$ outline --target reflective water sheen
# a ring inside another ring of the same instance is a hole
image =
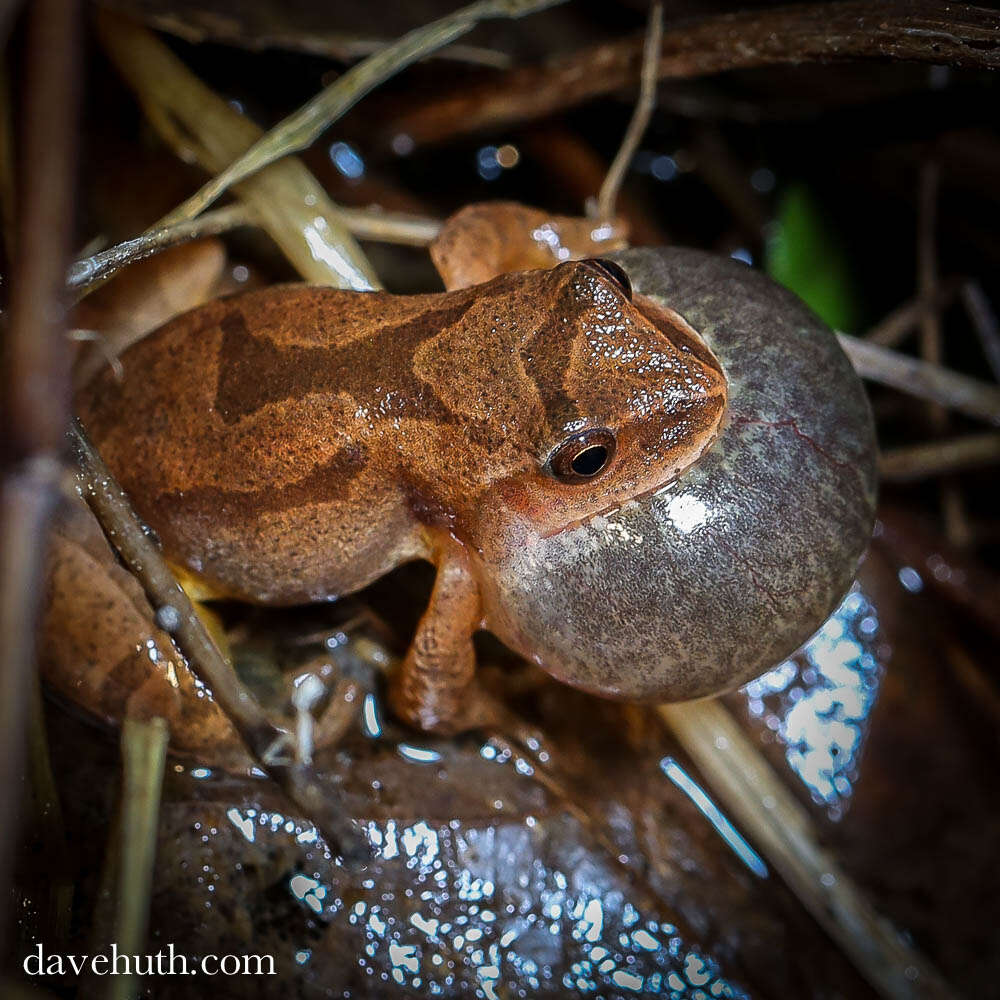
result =
[[[746,994],[723,978],[716,962],[684,940],[675,927],[640,911],[622,891],[612,873],[588,858],[575,868],[554,867],[537,857],[521,872],[503,870],[505,860],[531,858],[534,823],[474,830],[459,823],[370,821],[365,831],[378,856],[370,875],[346,898],[342,893],[343,877],[313,827],[275,812],[231,807],[225,815],[244,842],[270,854],[293,842],[309,863],[283,880],[282,889],[293,908],[328,941],[333,935],[354,949],[358,971],[384,983],[378,995],[409,995],[448,996],[461,992],[494,1000],[501,996],[530,997],[540,993],[607,996],[652,995],[699,1000],[742,997]],[[304,970],[323,956],[319,947],[297,948],[292,958]],[[213,893],[221,873],[206,865],[200,878]]]
[[[860,588],[855,587],[815,636],[797,654],[743,687],[750,715],[762,720],[784,747],[787,764],[808,789],[814,801],[825,806],[831,818],[839,820],[850,797],[867,728],[867,721],[877,699],[881,677],[888,659],[888,647],[879,634],[879,622],[876,609]]]

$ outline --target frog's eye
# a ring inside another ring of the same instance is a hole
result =
[[[606,428],[592,428],[569,437],[554,450],[547,463],[548,469],[557,480],[566,483],[578,483],[592,480],[605,470],[610,464],[615,454],[616,442],[614,434]]]
[[[633,294],[630,280],[624,269],[616,263],[610,260],[602,258],[591,258],[583,262],[598,271],[606,278],[615,284],[630,302]]]

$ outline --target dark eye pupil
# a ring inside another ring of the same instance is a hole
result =
[[[587,448],[576,455],[571,462],[572,469],[578,476],[591,477],[601,471],[607,462],[607,448],[598,445]]]
[[[553,452],[548,462],[548,470],[555,478],[564,483],[577,483],[589,480],[606,470],[616,454],[616,441],[614,433],[606,428],[590,428],[567,439]]]

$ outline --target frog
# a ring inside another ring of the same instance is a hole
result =
[[[520,229],[530,266],[510,270],[526,254],[480,237],[490,213],[456,216],[433,247],[446,290],[412,296],[284,284],[217,299],[175,318],[123,351],[119,372],[103,369],[76,394],[76,408],[87,431],[190,591],[203,600],[231,599],[278,606],[341,600],[410,561],[425,560],[436,568],[431,595],[406,653],[388,681],[388,703],[401,722],[445,736],[484,724],[493,709],[477,680],[475,635],[484,630],[557,679],[600,696],[637,701],[681,701],[718,694],[760,674],[808,639],[845,595],[871,533],[876,493],[875,430],[864,390],[831,331],[796,297],[738,261],[676,247],[606,250],[607,229],[574,230],[575,247],[538,267],[538,216]]]

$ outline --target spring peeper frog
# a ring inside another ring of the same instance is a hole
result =
[[[332,599],[356,591],[407,560],[428,559],[438,569],[433,593],[389,694],[396,713],[421,728],[450,733],[483,720],[475,679],[474,633],[486,628],[515,650],[569,683],[612,697],[679,700],[717,692],[764,670],[814,632],[846,590],[870,531],[874,498],[874,448],[870,413],[859,383],[832,335],[792,296],[738,264],[690,250],[637,250],[512,273],[437,294],[406,296],[282,285],[209,303],[171,322],[124,352],[122,379],[104,370],[78,396],[79,413],[102,454],[160,540],[170,561],[201,595],[280,605]]]

